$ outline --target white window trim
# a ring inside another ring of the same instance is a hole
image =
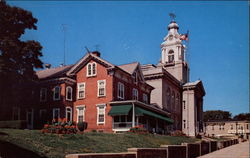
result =
[[[54,87],[53,92],[53,99],[54,101],[59,100],[60,100],[61,91],[61,87],[59,86],[55,86],[57,87]],[[55,89],[58,87],[59,87],[59,97],[57,98],[55,98]]]
[[[53,119],[59,119],[60,117],[60,108],[53,108]],[[55,118],[55,111],[58,111],[58,118]]]
[[[98,104],[96,105],[97,109],[97,125],[104,124],[105,126],[105,122],[106,118],[105,120],[106,112],[106,104]],[[103,122],[99,122],[99,109],[100,107],[104,107],[104,121]]]
[[[92,77],[97,75],[97,66],[96,62],[91,62],[93,63],[88,63],[86,69],[86,76],[88,77]],[[95,73],[93,73],[93,65],[95,65]],[[90,74],[88,73],[89,67],[90,65],[90,71],[91,73]]]
[[[68,121],[72,121],[73,120],[72,117],[72,108],[68,106],[69,107],[66,107],[65,111],[66,109],[65,114],[66,118]],[[67,109],[70,109],[69,113],[70,111],[70,118],[68,120],[67,116],[68,118],[67,111],[68,113]]]
[[[73,95],[73,88],[71,86],[67,86],[66,89],[66,100],[71,101],[72,101]],[[71,91],[71,98],[69,100],[68,96],[68,92],[69,88]]]
[[[118,99],[124,99],[125,95],[124,86],[124,84],[120,82],[118,82],[117,96]],[[121,91],[121,96],[120,96],[119,92]]]
[[[92,72],[91,70],[92,76],[96,76],[97,72],[97,66],[96,62],[93,62],[92,65]],[[94,71],[93,66],[94,64],[95,66],[95,73],[93,73],[93,69]]]
[[[85,97],[85,88],[86,90],[85,86],[86,88],[86,83],[84,82],[80,82],[82,83],[78,83],[77,86],[77,99],[84,99]],[[83,89],[84,93],[83,92],[83,97],[80,97],[79,95],[80,89],[80,85],[84,85]]]
[[[86,106],[84,105],[78,105],[77,107],[76,105],[77,118],[77,124],[79,122],[78,118],[79,114],[79,108],[83,108],[83,121],[85,121],[85,114]]]
[[[98,80],[97,83],[98,86],[97,91],[97,96],[100,97],[105,97],[106,95],[106,80]],[[104,82],[104,95],[100,95],[99,92],[99,88],[101,88],[99,85],[100,82]]]
[[[135,88],[133,88],[132,94],[133,100],[138,100],[138,90]],[[135,95],[134,96],[134,94],[135,94]],[[136,98],[135,99],[135,97],[136,97]]]
[[[47,88],[41,88],[40,91],[40,102],[44,102],[47,101]],[[43,101],[42,97],[42,93],[44,89],[45,91],[45,99]]]

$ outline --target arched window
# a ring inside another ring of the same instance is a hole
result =
[[[72,108],[70,107],[66,107],[66,117],[67,121],[72,121]]]
[[[168,62],[170,63],[174,62],[174,51],[172,50],[171,49],[168,53]]]
[[[68,86],[66,88],[66,100],[72,101],[72,87]]]
[[[177,93],[175,105],[176,107],[176,111],[180,112],[179,111],[180,107],[179,108],[180,103],[179,105],[180,100],[180,96],[179,93]]]
[[[91,76],[92,72],[91,69],[92,71],[92,64],[90,62],[87,66],[87,76]]]
[[[176,92],[172,91],[172,96],[171,100],[172,104],[171,103],[172,107],[172,111],[175,111],[176,107],[175,109],[175,93]]]
[[[96,62],[92,63],[92,75],[95,76],[96,74],[96,63],[94,63]]]
[[[97,72],[97,65],[94,61],[93,63],[89,63],[87,66],[87,70],[86,73],[87,71],[87,75],[88,77],[92,76],[96,76]]]
[[[167,106],[170,111],[171,109],[171,91],[169,87],[167,90]]]
[[[53,98],[53,100],[60,100],[60,90],[61,90],[60,86],[56,86],[54,89]]]

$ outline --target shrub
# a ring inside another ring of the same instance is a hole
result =
[[[19,129],[23,129],[27,127],[27,122],[24,120],[10,120],[8,121],[0,121],[0,128],[10,128]]]
[[[174,130],[176,131],[171,132],[171,136],[186,136],[183,132],[179,130]]]
[[[80,131],[83,132],[86,128],[87,130],[87,122],[78,122],[77,126]]]

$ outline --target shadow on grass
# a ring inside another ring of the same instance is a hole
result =
[[[25,158],[47,158],[44,156],[42,156],[34,152],[20,147],[11,143],[3,141],[0,140],[0,158],[22,158],[20,157]]]

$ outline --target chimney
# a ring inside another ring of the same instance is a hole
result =
[[[98,51],[94,51],[90,53],[94,55],[100,57],[100,52]]]
[[[52,68],[51,67],[51,64],[45,64],[45,68],[48,69]]]

